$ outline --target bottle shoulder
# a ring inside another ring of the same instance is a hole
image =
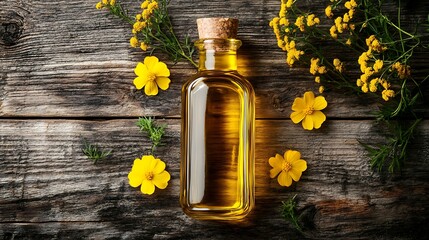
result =
[[[208,71],[203,71],[199,72],[190,78],[184,85],[184,87],[186,87],[190,85],[194,85],[202,83],[208,84],[217,83],[226,83],[237,84],[244,88],[247,88],[253,91],[253,88],[250,82],[243,76],[236,71],[224,71],[206,70]]]

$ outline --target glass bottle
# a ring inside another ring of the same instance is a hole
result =
[[[254,205],[254,142],[255,100],[253,88],[249,82],[237,72],[237,50],[241,45],[241,41],[236,39],[238,20],[229,18],[203,18],[197,20],[200,39],[194,43],[200,52],[198,73],[183,85],[182,92],[182,149],[180,202],[184,212],[195,219],[226,220],[242,219],[250,212]]]

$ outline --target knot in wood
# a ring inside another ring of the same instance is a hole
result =
[[[22,17],[17,13],[13,11],[9,11],[5,13],[4,12],[0,12],[0,42],[6,45],[12,45],[16,44],[20,37],[23,29],[23,17]]]

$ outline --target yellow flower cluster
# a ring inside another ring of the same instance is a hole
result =
[[[404,79],[408,77],[411,73],[410,66],[406,65],[407,64],[402,64],[399,62],[395,62],[392,66],[392,70],[396,70],[400,79]]]
[[[348,30],[348,29],[352,31],[355,29],[355,25],[351,23],[350,22],[354,15],[357,4],[355,0],[345,1],[344,7],[349,10],[342,16],[343,17],[339,16],[334,20],[334,24],[330,29],[330,33],[331,37],[335,39],[338,38],[338,33],[342,33],[346,30]],[[334,16],[332,12],[332,6],[330,5],[325,8],[325,13],[327,17],[331,18]],[[350,45],[351,43],[350,39],[348,39],[346,43],[346,44]]]
[[[133,25],[132,33],[135,35],[130,39],[130,45],[133,47],[140,47],[143,51],[147,51],[148,47],[149,47],[147,42],[143,41],[139,41],[137,34],[150,25],[151,25],[151,18],[154,13],[159,7],[158,2],[155,0],[145,0],[141,5],[142,12],[136,15],[135,17],[136,21]]]
[[[312,75],[321,74],[325,74],[327,71],[325,66],[323,66],[319,65],[320,59],[318,58],[312,58],[311,60],[310,69],[311,70],[309,70]],[[319,80],[320,82],[320,77]]]
[[[99,2],[96,5],[96,9],[101,9],[105,7],[114,6],[116,4],[116,0],[103,0]]]
[[[361,88],[362,92],[366,93],[371,92],[377,92],[380,85],[383,88],[382,93],[382,98],[386,101],[395,96],[395,92],[390,89],[391,85],[386,79],[376,77],[370,80],[371,76],[381,71],[384,65],[384,61],[380,59],[374,58],[374,53],[380,53],[386,50],[387,48],[381,44],[379,40],[374,36],[376,35],[372,35],[365,40],[368,50],[364,52],[359,56],[358,61],[362,74],[358,80],[357,79],[356,85]],[[370,60],[374,60],[373,66],[369,66],[368,64]],[[392,68],[396,69],[393,65]]]
[[[301,15],[297,17],[294,23],[290,23],[287,17],[287,13],[290,8],[292,8],[293,0],[283,0],[280,9],[278,17],[275,17],[271,20],[269,25],[273,28],[273,32],[275,33],[278,47],[287,52],[286,61],[289,66],[293,66],[294,63],[300,59],[300,56],[304,54],[304,52],[296,48],[296,42],[290,39],[289,33],[295,33],[299,28],[299,31],[304,32],[307,27],[311,27],[320,24],[320,19],[315,16],[317,15],[311,14]]]
[[[344,69],[343,63],[339,60],[341,59],[336,58],[333,60],[333,64],[335,68],[338,72],[342,73]]]

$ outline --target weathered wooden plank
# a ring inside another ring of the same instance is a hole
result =
[[[94,8],[94,1],[13,1],[3,1],[0,13],[0,26],[9,26],[10,33],[0,41],[0,116],[36,116],[61,117],[90,116],[96,117],[111,116],[117,117],[149,115],[164,116],[180,116],[180,87],[195,71],[188,63],[181,63],[174,66],[168,62],[173,74],[171,88],[166,92],[162,92],[156,97],[148,97],[136,91],[132,84],[134,65],[143,59],[144,54],[139,50],[130,49],[128,45],[130,34],[128,27],[117,20]],[[179,0],[171,2],[171,14],[179,35],[189,34],[196,40],[196,18],[206,16],[226,15],[240,18],[240,36],[244,44],[241,50],[239,67],[244,75],[248,77],[256,89],[258,118],[287,118],[290,113],[290,107],[294,98],[301,95],[307,90],[317,91],[318,86],[314,82],[307,69],[299,68],[289,69],[284,62],[284,53],[278,49],[272,32],[268,25],[269,20],[278,13],[279,1],[231,1],[221,4],[212,1],[198,2]],[[371,112],[377,109],[377,104],[369,102],[366,97],[359,98],[337,92],[329,92],[327,96],[329,103],[328,115],[335,118],[371,117]],[[424,3],[420,6],[402,12],[406,23],[413,24],[419,19],[426,19],[428,4]],[[322,1],[316,3],[305,1],[301,3],[319,14],[323,14]],[[416,72],[426,71],[427,53],[419,61]],[[135,2],[127,2],[129,7],[135,11],[139,8]],[[344,54],[333,48],[332,55]],[[353,63],[357,60],[347,59]]]
[[[149,147],[149,143],[134,124],[135,120],[86,121],[80,120],[1,120],[0,125],[0,161],[2,170],[0,174],[0,236],[6,239],[63,238],[170,238],[215,239],[252,237],[280,239],[301,238],[299,234],[281,218],[279,211],[280,202],[298,193],[298,207],[307,219],[304,235],[309,238],[318,239],[346,238],[351,239],[419,239],[429,233],[427,228],[429,201],[428,195],[429,149],[429,121],[424,121],[420,126],[418,136],[412,146],[412,155],[402,173],[392,177],[382,176],[370,170],[365,152],[357,140],[371,143],[383,142],[372,121],[363,120],[328,121],[320,131],[304,131],[301,126],[292,124],[289,120],[257,120],[256,162],[256,208],[246,221],[239,224],[229,224],[195,221],[185,216],[179,206],[180,120],[161,120],[168,124],[164,146],[159,147],[158,156],[165,161],[172,178],[166,190],[156,192],[153,196],[142,196],[138,190],[128,186],[127,176],[134,158],[138,157]],[[299,150],[308,163],[308,169],[303,175],[301,181],[288,188],[280,187],[275,180],[269,179],[267,158],[291,148]],[[113,151],[112,157],[93,165],[81,152],[83,138]]]

